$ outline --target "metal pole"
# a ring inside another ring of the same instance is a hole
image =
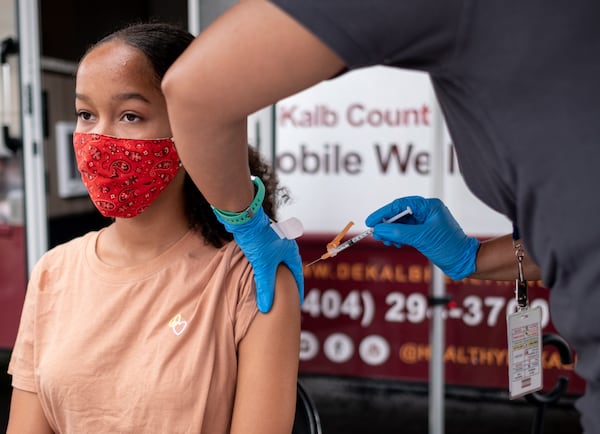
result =
[[[443,357],[445,348],[445,321],[443,317],[444,309],[444,304],[437,304],[432,307],[432,313],[430,333],[431,352],[430,363],[430,382],[429,391],[430,395],[429,420],[429,434],[444,434],[445,415],[444,400],[444,386],[445,382],[444,363]],[[432,265],[432,300],[441,300],[445,295],[445,284],[443,272],[437,267]]]
[[[21,80],[21,109],[24,173],[25,207],[25,222],[26,228],[28,273],[48,247],[45,171],[42,114],[42,97],[39,37],[38,5],[37,0],[18,0],[18,31],[19,35],[20,61],[19,65]]]
[[[5,125],[9,125],[7,121],[5,123],[5,117],[8,118],[8,114],[11,107],[10,95],[11,91],[10,84],[10,64],[7,62],[1,64],[2,70],[2,106],[0,109],[0,158],[10,157],[11,153],[8,148],[6,143],[4,141],[4,135],[1,129],[3,129]]]
[[[201,23],[200,16],[201,18],[200,9],[200,0],[188,0],[187,4],[188,6],[188,31],[196,36],[200,33],[201,27]]]
[[[445,277],[442,271],[432,264],[431,294],[430,298],[433,302],[431,308],[430,339],[429,391],[429,434],[443,434],[445,423],[444,392],[445,380],[444,365],[445,337],[445,326],[444,311],[445,305],[441,303],[446,294],[445,285]],[[434,142],[432,152],[432,196],[443,199],[444,159],[443,147],[444,123],[441,111],[434,94],[433,101],[434,101],[433,114]]]

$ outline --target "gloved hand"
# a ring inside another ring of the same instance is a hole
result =
[[[279,264],[284,263],[291,271],[296,281],[299,291],[301,304],[303,302],[304,292],[304,283],[302,263],[297,244],[294,240],[281,239],[270,226],[270,220],[261,206],[251,220],[242,224],[231,224],[226,222],[217,214],[217,218],[233,236],[253,268],[257,294],[257,305],[260,311],[264,313],[269,312],[273,304],[275,285],[276,271]]]
[[[411,196],[397,199],[369,215],[366,220],[366,225],[374,228],[373,237],[387,245],[393,245],[400,248],[403,244],[411,245],[418,250],[453,280],[460,280],[472,274],[476,269],[476,258],[480,243],[476,238],[468,237],[453,217],[443,202],[438,199],[427,199],[417,196]],[[412,209],[413,214],[406,216],[394,223],[382,223],[384,219],[389,219],[403,210],[408,206]]]

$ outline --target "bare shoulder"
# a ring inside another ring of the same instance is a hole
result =
[[[265,434],[290,432],[294,421],[296,389],[299,359],[300,309],[298,289],[292,274],[286,266],[279,266],[277,274],[275,296],[272,309],[266,314],[258,313],[240,346],[238,372],[238,378],[231,434]],[[278,408],[275,413],[272,408]]]

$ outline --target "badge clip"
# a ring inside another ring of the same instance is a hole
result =
[[[530,309],[528,297],[528,285],[524,275],[523,262],[525,251],[517,236],[513,236],[513,243],[517,260],[518,270],[515,289],[515,295],[517,306],[516,312],[507,314],[507,324],[509,367],[509,391],[510,399],[514,399],[542,389],[543,385],[542,373],[542,314],[540,306]]]

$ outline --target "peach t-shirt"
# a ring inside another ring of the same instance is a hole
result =
[[[257,313],[252,269],[236,243],[229,243],[220,250],[206,244],[199,234],[190,231],[159,257],[139,265],[116,267],[102,263],[96,255],[95,246],[99,232],[93,232],[52,249],[43,256],[32,272],[18,336],[9,367],[15,388],[37,393],[50,426],[58,433],[195,433],[217,434],[229,432],[237,374],[237,347]]]

